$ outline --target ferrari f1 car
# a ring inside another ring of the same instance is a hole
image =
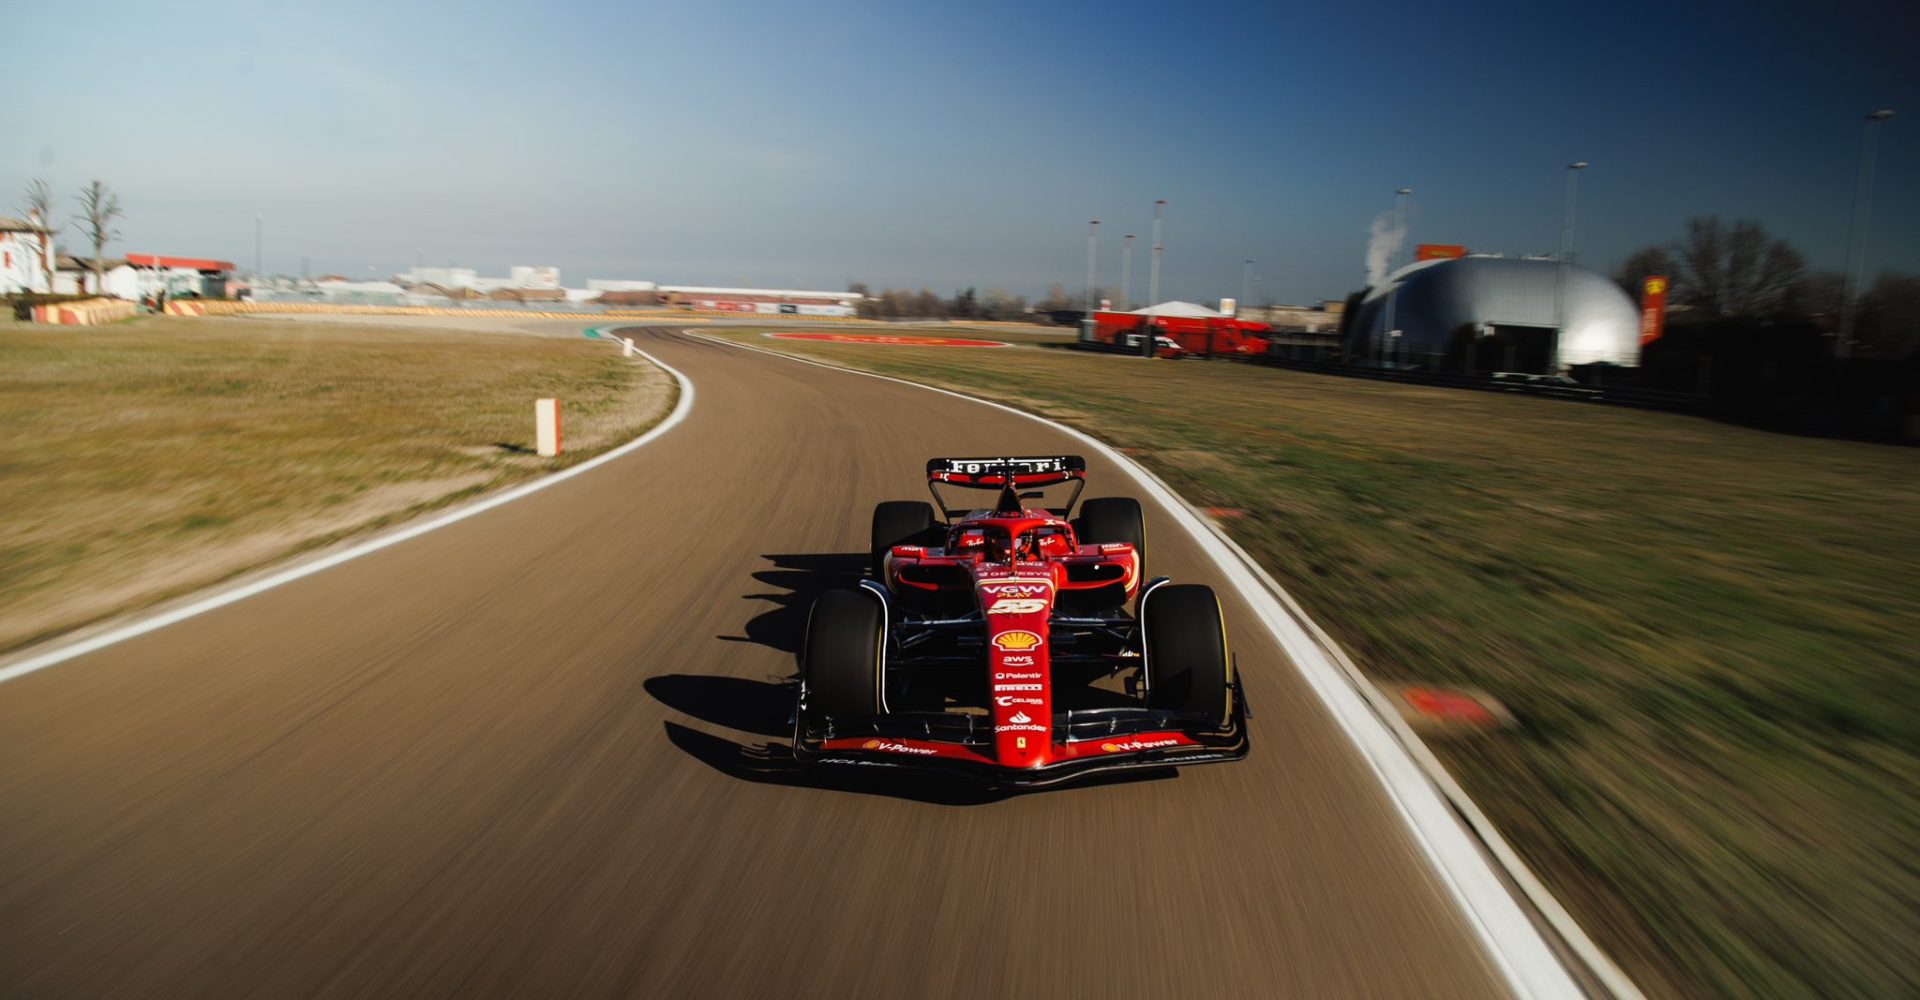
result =
[[[873,511],[870,574],[855,588],[824,592],[812,606],[802,649],[800,693],[794,718],[794,756],[803,763],[857,769],[902,768],[942,771],[1011,787],[1047,785],[1097,772],[1241,759],[1248,753],[1247,707],[1226,642],[1219,602],[1209,587],[1143,578],[1147,542],[1139,503],[1125,497],[1092,498],[1074,508],[1085,485],[1085,462],[1079,455],[1035,458],[935,458],[926,466],[933,503],[889,500]],[[997,492],[997,500],[987,509],[951,508],[942,488]],[[1033,506],[1051,488],[1071,488],[1062,507]]]

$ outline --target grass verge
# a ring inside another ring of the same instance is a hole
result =
[[[0,651],[195,589],[284,557],[580,461],[634,436],[669,411],[676,389],[666,374],[586,339],[245,319],[144,319],[102,327],[0,327],[0,563]],[[566,453],[552,460],[533,455],[531,400],[546,395],[563,400]]]
[[[769,341],[752,332],[705,332],[1009,402],[1091,432],[1134,453],[1196,505],[1245,510],[1223,526],[1295,595],[1373,677],[1474,685],[1501,697],[1521,723],[1507,732],[1435,743],[1435,750],[1563,902],[1651,994],[1911,996],[1920,985],[1913,952],[1920,933],[1920,733],[1916,623],[1920,623],[1920,452],[1893,447],[1782,436],[1682,417],[1567,402],[1389,384],[1222,363],[1150,361],[1056,350],[880,347]]]

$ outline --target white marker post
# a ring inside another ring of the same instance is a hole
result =
[[[623,356],[627,357],[631,357],[637,352],[632,338],[622,338],[623,348]]]
[[[560,409],[558,400],[550,398],[536,399],[535,406],[536,434],[536,451],[542,457],[556,457],[561,451]]]

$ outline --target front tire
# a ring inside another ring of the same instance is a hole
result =
[[[886,501],[875,506],[871,524],[870,570],[874,579],[884,581],[884,560],[894,545],[928,544],[937,522],[931,504],[923,501]]]
[[[851,720],[881,715],[884,709],[884,612],[878,597],[856,590],[831,590],[820,595],[813,604],[803,645],[802,664],[809,714],[818,713],[829,718]]]
[[[1231,666],[1219,602],[1211,588],[1198,584],[1165,585],[1150,590],[1140,614],[1144,636],[1144,666],[1148,682],[1148,707],[1201,714],[1213,728],[1223,727],[1230,712],[1229,697]]]
[[[1081,513],[1075,523],[1076,535],[1081,544],[1125,543],[1133,545],[1138,556],[1140,578],[1145,578],[1146,538],[1143,516],[1139,502],[1132,497],[1104,497],[1087,500],[1081,506]]]

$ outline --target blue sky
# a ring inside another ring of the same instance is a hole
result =
[[[570,286],[594,277],[839,288],[846,283],[1036,291],[1084,284],[1086,221],[1102,218],[1101,284],[1119,284],[1120,235],[1148,236],[1152,199],[1169,198],[1162,297],[1210,299],[1239,292],[1242,259],[1255,258],[1261,296],[1298,303],[1342,295],[1362,283],[1368,225],[1409,185],[1411,239],[1517,254],[1557,248],[1566,162],[1583,158],[1578,239],[1582,261],[1608,268],[1636,246],[1675,239],[1693,213],[1757,219],[1828,269],[1842,266],[1864,111],[1891,106],[1902,114],[1881,128],[1869,266],[1920,272],[1920,68],[1910,5],[1845,3],[1280,5],[1078,4],[329,4],[324,7],[150,2],[89,4],[86,47],[71,45],[75,12],[43,3],[9,14],[14,87],[0,157],[0,192],[9,210],[30,177],[49,177],[65,204],[88,177],[120,190],[128,210],[117,249],[251,260],[254,215],[264,215],[269,270],[389,274],[424,258],[503,274],[509,264],[557,264]],[[1135,297],[1146,293],[1146,253],[1135,251]]]

